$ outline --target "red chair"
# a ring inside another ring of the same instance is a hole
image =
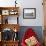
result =
[[[28,28],[30,29],[27,29],[25,33],[23,38],[22,39],[21,46],[27,46],[25,42],[26,38],[27,40],[28,38],[33,36],[37,39],[36,37],[37,37],[36,33],[31,29],[33,28]],[[37,43],[35,46],[41,46],[40,42],[37,40],[38,42]]]

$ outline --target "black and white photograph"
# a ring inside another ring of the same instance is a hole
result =
[[[36,8],[24,8],[23,11],[23,18],[28,19],[35,19],[36,17]]]

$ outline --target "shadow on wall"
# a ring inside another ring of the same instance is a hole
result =
[[[19,33],[19,37],[20,43],[22,39],[25,32],[28,28],[31,28],[35,31],[40,42],[43,43],[43,33],[42,26],[21,26],[20,29]]]

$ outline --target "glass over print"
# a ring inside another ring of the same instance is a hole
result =
[[[24,8],[23,11],[23,18],[28,19],[35,19],[36,17],[36,8]]]

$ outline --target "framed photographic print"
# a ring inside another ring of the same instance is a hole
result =
[[[9,15],[9,10],[2,10],[2,15]]]
[[[23,11],[23,18],[26,19],[35,19],[36,17],[36,8],[24,8]]]
[[[15,10],[10,10],[9,13],[11,15],[16,15],[18,12]]]

